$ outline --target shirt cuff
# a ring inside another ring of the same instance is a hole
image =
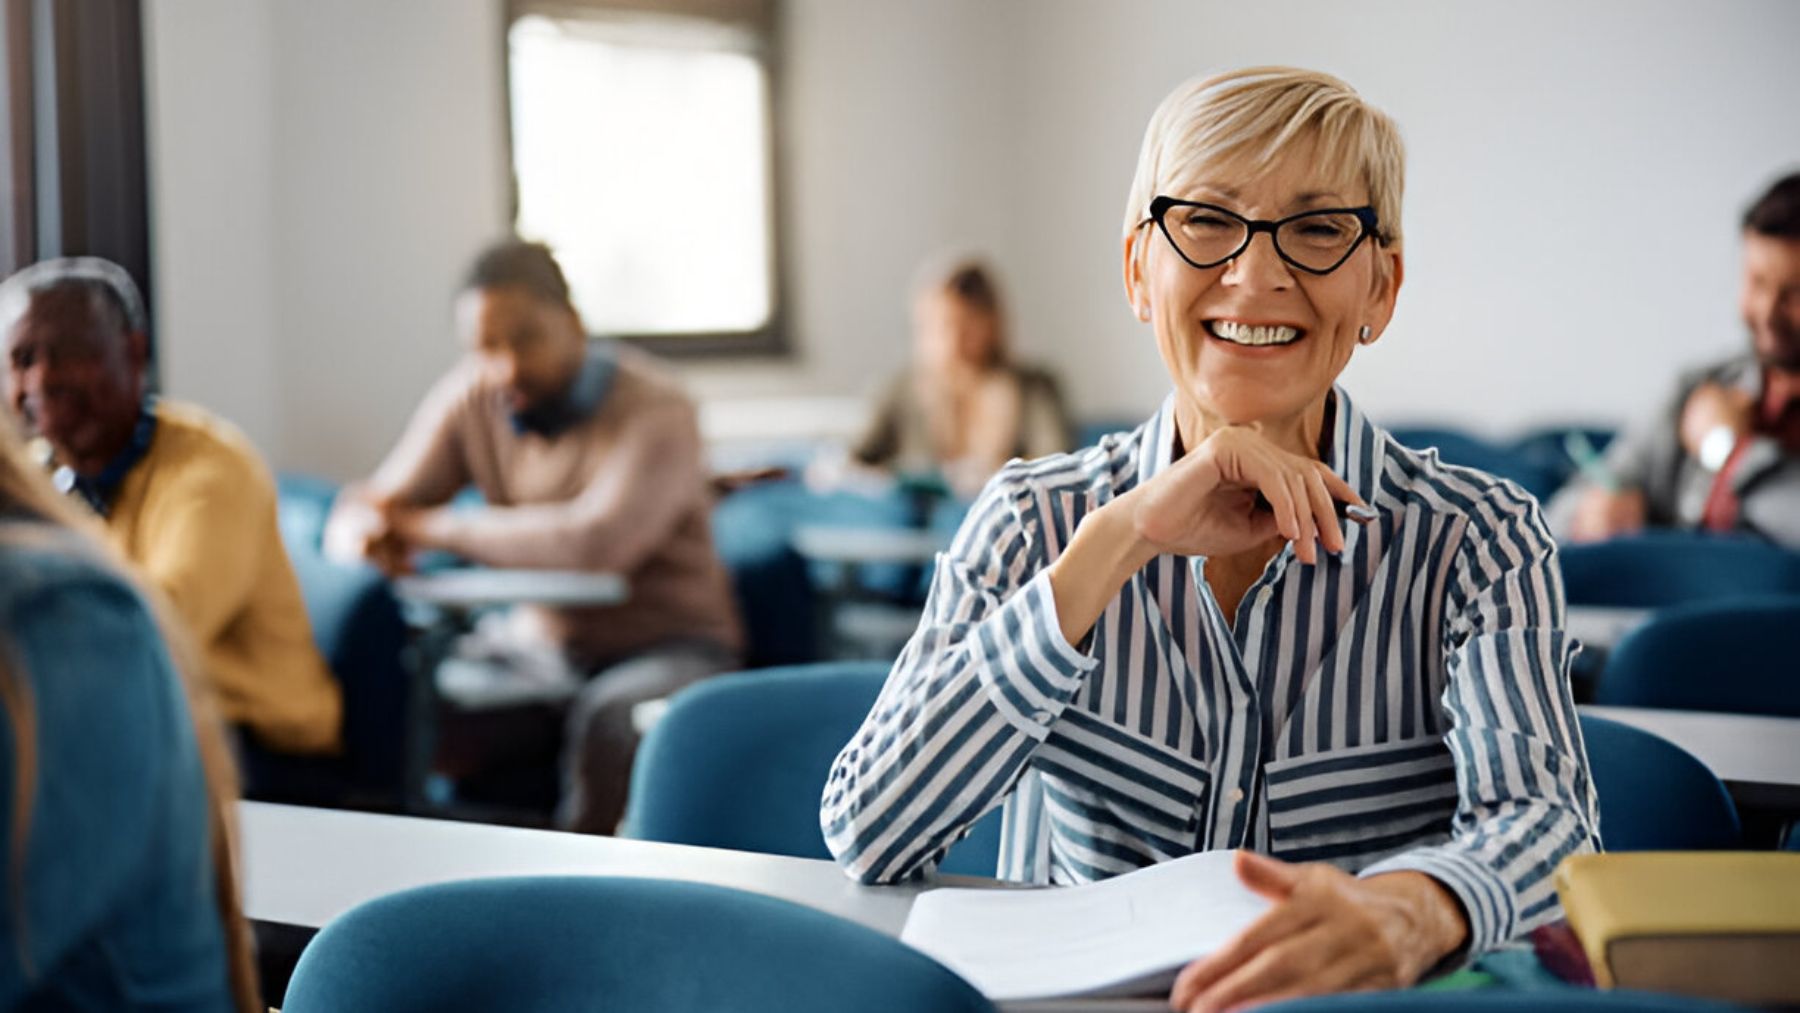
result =
[[[1453,847],[1435,847],[1406,851],[1363,869],[1358,876],[1365,877],[1391,872],[1414,871],[1431,876],[1457,897],[1468,921],[1469,936],[1464,949],[1433,969],[1434,973],[1452,969],[1456,960],[1466,962],[1508,941],[1516,934],[1518,921],[1513,894],[1504,879],[1477,858]]]
[[[1022,733],[1041,742],[1089,672],[1098,666],[1098,660],[1070,645],[1062,635],[1048,571],[1040,572],[983,622],[973,641],[978,656],[977,673],[980,684],[1005,720]]]

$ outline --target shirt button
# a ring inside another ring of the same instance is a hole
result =
[[[1240,804],[1244,801],[1245,795],[1244,791],[1240,788],[1234,788],[1228,794],[1228,799],[1233,805]]]

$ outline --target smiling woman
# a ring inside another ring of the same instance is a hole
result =
[[[1171,998],[1179,1008],[1204,1011],[1290,995],[1409,984],[1435,966],[1491,948],[1556,914],[1550,871],[1565,855],[1597,846],[1595,803],[1565,675],[1571,655],[1553,546],[1534,501],[1512,484],[1405,449],[1363,414],[1336,382],[1349,359],[1387,327],[1401,287],[1402,146],[1395,125],[1338,79],[1308,71],[1264,67],[1188,82],[1168,97],[1150,122],[1127,207],[1122,254],[1128,304],[1153,333],[1174,390],[1144,426],[1082,452],[1011,464],[988,486],[938,567],[924,618],[863,727],[841,754],[825,789],[821,821],[837,859],[859,879],[891,882],[930,866],[990,808],[1006,806],[1000,874],[1041,884],[1087,882],[1208,848],[1240,848],[1239,875],[1275,906],[1237,940],[1184,971]]]

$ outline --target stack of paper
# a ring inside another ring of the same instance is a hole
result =
[[[1067,997],[1129,996],[1166,993],[1182,966],[1221,947],[1260,916],[1270,905],[1242,886],[1233,870],[1233,852],[1224,850],[1199,853],[1103,881],[1078,886],[1020,890],[943,888],[924,893],[915,901],[901,939],[949,967],[994,1001],[1013,1001]]]

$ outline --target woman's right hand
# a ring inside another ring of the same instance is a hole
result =
[[[1308,565],[1317,562],[1319,545],[1329,552],[1341,552],[1345,544],[1336,501],[1367,507],[1355,491],[1321,461],[1284,451],[1251,429],[1227,426],[1212,433],[1201,444],[1136,492],[1132,515],[1137,534],[1163,554],[1224,556],[1247,551],[1279,534],[1293,543],[1296,557]]]

